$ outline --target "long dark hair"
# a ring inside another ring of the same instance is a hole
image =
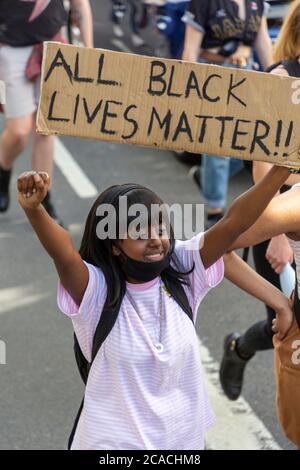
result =
[[[118,238],[114,239],[110,238],[100,239],[97,235],[97,225],[105,216],[97,214],[98,207],[102,204],[110,204],[114,207],[116,216],[116,234],[119,230],[119,197],[126,195],[128,208],[134,204],[143,204],[148,210],[149,215],[151,212],[151,206],[154,204],[162,205],[164,203],[160,197],[151,190],[143,186],[136,184],[125,184],[121,185],[115,185],[108,188],[98,196],[89,213],[86,221],[85,228],[79,252],[83,260],[100,268],[104,274],[107,286],[107,295],[106,304],[109,308],[113,308],[118,304],[120,304],[126,291],[126,279],[117,256],[113,255],[112,250],[113,243],[117,242]],[[194,264],[190,271],[184,272],[180,262],[174,251],[175,242],[173,229],[170,226],[170,249],[172,256],[172,262],[176,269],[170,266],[161,273],[161,277],[167,288],[170,281],[175,285],[179,283],[189,285],[188,275],[194,270]],[[127,224],[131,220],[127,215]]]

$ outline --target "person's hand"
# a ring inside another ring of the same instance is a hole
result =
[[[241,67],[246,67],[247,65],[250,53],[249,50],[249,46],[241,45],[237,48],[237,49],[229,58],[228,62],[234,65]]]
[[[282,304],[278,309],[276,307],[276,318],[272,320],[272,331],[277,335],[280,340],[283,340],[292,326],[294,318],[293,305],[293,300],[288,298],[284,297]]]
[[[283,234],[274,237],[271,239],[266,252],[266,258],[276,273],[278,274],[282,272],[286,264],[292,263],[293,259],[293,251],[289,244],[286,236]]]
[[[17,182],[18,196],[18,201],[23,209],[36,209],[40,204],[43,200],[47,194],[50,182],[50,176],[45,172],[37,172],[31,171],[22,173],[18,178]]]

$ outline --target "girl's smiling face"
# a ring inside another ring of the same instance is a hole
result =
[[[152,262],[161,261],[170,249],[170,241],[165,228],[161,224],[159,227],[149,226],[148,229],[140,232],[140,238],[135,239],[131,238],[129,233],[127,238],[118,241],[118,246],[113,245],[112,251],[115,256],[122,256],[122,251],[129,257],[137,261]]]

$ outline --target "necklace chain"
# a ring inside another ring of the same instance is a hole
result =
[[[158,312],[159,322],[159,330],[158,339],[158,343],[154,345],[158,352],[162,352],[163,351],[162,338],[162,303],[163,291],[162,286],[160,281],[159,288],[159,308]],[[127,288],[126,291],[126,295],[129,301],[133,308],[136,312],[140,319],[142,320],[141,316],[139,313],[139,311],[135,302],[128,290]]]

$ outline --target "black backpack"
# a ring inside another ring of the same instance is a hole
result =
[[[112,329],[117,319],[118,315],[124,295],[119,297],[118,303],[116,304],[115,308],[108,308],[107,303],[104,306],[94,335],[93,342],[91,362],[88,362],[82,352],[75,334],[74,335],[74,350],[77,366],[82,379],[86,385],[87,382],[89,371],[94,360],[100,348]],[[169,293],[193,322],[193,314],[184,289],[181,283],[169,279],[167,280],[162,274],[162,279],[166,289]],[[84,403],[84,398],[83,398],[74,423],[68,442],[68,449],[70,450]]]
[[[280,65],[284,65],[283,66],[291,77],[300,77],[300,65],[297,57],[296,59],[290,60],[286,60],[278,62],[269,67],[266,71],[266,72],[270,72],[276,68]]]

